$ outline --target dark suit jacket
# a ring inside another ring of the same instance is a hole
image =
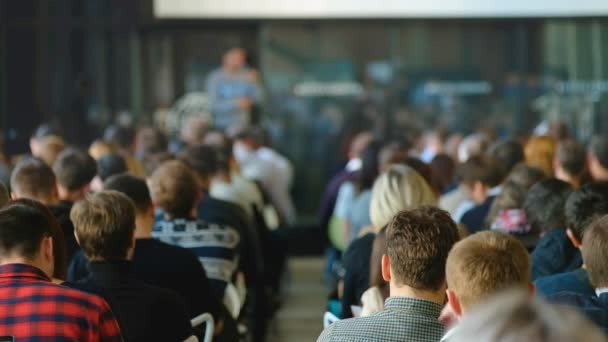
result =
[[[602,293],[599,297],[595,294],[587,295],[569,292],[563,292],[549,297],[549,300],[556,303],[568,305],[575,307],[581,310],[587,317],[589,319],[595,323],[606,333],[608,333],[608,293]]]
[[[462,217],[460,222],[465,226],[470,234],[474,234],[475,233],[486,229],[485,220],[489,212],[493,202],[496,196],[489,196],[483,203],[474,207],[465,213]]]
[[[580,251],[570,241],[566,233],[566,229],[560,228],[556,228],[546,232],[539,241],[531,255],[532,269],[532,279],[535,280],[541,277],[572,271],[581,267],[582,263],[582,259]]]
[[[591,296],[595,294],[595,290],[590,283],[586,269],[580,268],[574,271],[573,271],[540,278],[535,281],[536,290],[541,295],[547,297],[563,292],[571,292]]]
[[[91,275],[78,283],[66,283],[70,287],[101,296],[107,301],[117,318],[126,342],[135,341],[147,342],[152,341],[183,341],[193,335],[189,317],[184,303],[178,295],[172,291],[148,285],[136,279],[131,272],[131,261],[117,261],[113,262],[94,262],[90,264]]]

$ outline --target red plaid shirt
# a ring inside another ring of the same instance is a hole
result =
[[[107,303],[99,297],[52,283],[48,277],[40,270],[32,266],[23,264],[9,264],[0,266],[0,336],[13,336],[17,342],[28,341],[123,341],[118,324]]]

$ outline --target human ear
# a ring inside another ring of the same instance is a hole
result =
[[[388,282],[390,282],[392,277],[391,276],[390,263],[390,259],[388,255],[384,254],[381,261],[382,265],[382,275],[384,280]]]

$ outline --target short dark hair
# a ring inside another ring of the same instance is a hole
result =
[[[103,191],[97,193],[89,194],[83,199],[75,203],[70,214],[70,218],[73,222],[78,241],[87,258],[94,260],[124,260],[132,241],[135,227],[135,207],[132,201],[125,195],[116,191]]]
[[[585,267],[588,273],[591,284],[596,288],[602,288],[608,286],[608,250],[606,247],[608,244],[608,214],[595,221],[588,228],[583,239],[583,243],[584,247],[581,251]]]
[[[134,143],[135,139],[136,133],[133,127],[129,126],[121,125],[110,125],[105,129],[103,139],[106,141],[113,142],[118,146],[122,148],[128,148]]]
[[[27,259],[33,259],[39,252],[40,244],[43,238],[53,236],[52,226],[42,212],[32,207],[21,204],[10,203],[0,209],[0,256],[8,256],[17,254]]]
[[[127,164],[125,160],[121,155],[114,153],[108,154],[101,157],[97,160],[97,173],[100,179],[104,181],[111,176],[114,175],[126,172],[128,171]]]
[[[542,233],[555,228],[566,228],[567,222],[564,210],[566,202],[573,190],[570,184],[561,180],[554,178],[550,178],[537,183],[530,188],[524,202],[523,207],[531,227],[532,231]]]
[[[90,183],[97,173],[97,166],[95,160],[87,153],[74,148],[68,148],[61,153],[53,165],[53,170],[57,178],[57,183],[71,191],[75,191],[80,189],[89,183]]]
[[[42,160],[32,157],[28,157],[19,161],[13,170],[11,175],[10,184],[12,191],[23,196],[39,199],[40,198],[47,198],[52,195],[55,190],[56,192],[56,177],[51,168]]]
[[[602,135],[594,137],[590,145],[590,151],[604,168],[608,168],[608,135]]]
[[[124,194],[132,200],[136,208],[140,212],[146,211],[153,205],[148,187],[144,179],[126,173],[120,174],[114,175],[107,179],[104,184],[104,190],[112,190],[120,192]]]
[[[197,146],[192,146],[186,148],[178,154],[178,159],[189,166],[199,175],[203,177],[212,177],[218,170],[218,165],[219,153],[217,149],[210,146],[201,145]]]
[[[457,171],[458,178],[463,184],[471,185],[476,182],[479,182],[490,187],[494,187],[500,184],[503,180],[504,174],[501,168],[499,167],[497,162],[488,157],[477,155],[470,158],[465,162],[458,166]]]
[[[566,202],[565,211],[568,227],[579,241],[582,241],[585,231],[594,220],[600,217],[608,214],[608,182],[592,182],[583,186],[571,194]]]
[[[448,254],[453,245],[459,240],[458,228],[447,212],[432,206],[423,206],[416,209],[403,211],[395,215],[388,225],[387,232],[387,253],[391,261],[392,276],[398,284],[403,284],[419,290],[438,290],[445,283],[445,268]]]
[[[587,158],[585,148],[580,144],[573,140],[567,140],[559,143],[556,153],[556,158],[561,166],[569,175],[578,176],[582,174],[586,168]]]
[[[515,140],[508,140],[504,141],[500,141],[493,144],[489,149],[487,153],[490,157],[497,161],[502,168],[505,176],[506,175],[511,172],[512,169],[518,164],[524,161],[524,150],[522,144]]]
[[[361,157],[362,165],[356,176],[357,180],[357,186],[359,191],[371,189],[378,175],[379,171],[379,154],[382,148],[382,143],[378,141],[371,141],[364,150]]]
[[[159,206],[165,213],[173,218],[185,218],[189,217],[199,194],[198,184],[193,171],[184,163],[175,159],[174,161],[167,161],[154,171],[149,180],[151,196],[155,204]]]
[[[36,128],[31,137],[35,139],[39,139],[44,138],[51,136],[57,136],[61,137],[62,135],[61,129],[56,125],[51,123],[42,123]]]

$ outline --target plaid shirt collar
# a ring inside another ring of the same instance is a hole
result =
[[[440,316],[443,306],[435,302],[430,301],[422,299],[406,297],[388,297],[385,302],[385,310],[396,311],[417,314],[417,315],[438,318]]]
[[[33,266],[26,264],[20,264],[16,263],[14,264],[10,264],[0,265],[0,282],[21,281],[45,281],[50,282],[50,278],[41,270]]]

